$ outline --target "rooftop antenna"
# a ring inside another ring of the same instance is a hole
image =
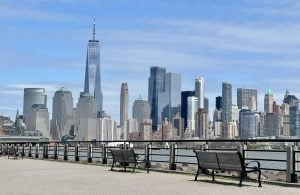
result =
[[[95,24],[96,24],[95,20],[95,16],[94,15],[93,22],[93,40],[95,40]]]

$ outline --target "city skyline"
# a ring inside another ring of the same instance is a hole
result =
[[[48,108],[52,113],[52,99],[56,90],[65,87],[71,91],[76,103],[80,92],[83,92],[86,48],[86,41],[92,38],[92,21],[94,14],[97,19],[97,38],[100,42],[101,54],[101,65],[103,100],[103,109],[115,119],[119,119],[119,85],[125,81],[130,86],[129,107],[130,114],[133,101],[141,95],[147,100],[147,89],[150,66],[163,66],[170,72],[181,73],[182,79],[182,91],[194,89],[194,79],[202,75],[205,79],[205,95],[210,101],[210,110],[213,111],[215,97],[222,94],[222,81],[232,84],[232,103],[236,104],[236,89],[243,87],[258,90],[258,110],[263,111],[263,97],[268,85],[272,89],[275,101],[282,102],[286,89],[298,97],[300,93],[300,81],[296,75],[300,68],[298,55],[300,41],[298,37],[300,26],[297,22],[298,16],[292,12],[300,9],[300,4],[295,1],[287,1],[283,3],[267,1],[254,1],[250,3],[238,3],[234,1],[224,7],[220,6],[225,2],[220,0],[215,3],[201,2],[183,3],[175,0],[172,8],[168,7],[173,1],[166,1],[162,3],[156,3],[132,1],[125,1],[133,4],[132,8],[123,2],[111,3],[98,3],[91,1],[92,3],[59,1],[55,3],[31,1],[15,4],[5,1],[0,5],[1,14],[0,25],[1,43],[0,65],[1,79],[0,92],[1,98],[0,113],[14,118],[17,109],[22,110],[23,104],[23,89],[33,87],[45,88],[48,99]],[[157,10],[156,14],[152,14],[152,10]],[[117,13],[113,17],[111,13]],[[214,15],[217,10],[218,14]]]

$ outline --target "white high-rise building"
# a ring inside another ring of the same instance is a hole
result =
[[[139,128],[139,120],[137,119],[129,118],[127,121],[127,128],[126,139],[128,139],[128,137],[129,133],[138,132]]]
[[[201,109],[199,108],[203,109],[204,107],[204,77],[197,77],[195,80],[195,95],[198,99],[198,107],[196,108]]]
[[[120,123],[121,133],[121,137],[126,137],[126,125],[128,118],[128,104],[129,98],[128,91],[128,87],[127,83],[122,83],[121,87],[120,100]]]
[[[192,129],[194,132],[195,128],[195,114],[197,110],[198,104],[198,98],[194,96],[190,96],[189,98],[188,96],[188,105],[187,124],[188,122],[187,128]]]
[[[102,141],[109,141],[116,140],[115,138],[118,136],[116,134],[117,130],[117,125],[115,121],[109,117],[104,117],[102,118],[98,118],[97,123],[97,140]]]
[[[232,121],[239,121],[239,116],[240,110],[237,105],[232,105],[232,111],[231,109],[232,117]]]
[[[44,104],[34,104],[30,109],[27,114],[27,124],[26,122],[27,131],[39,131],[41,132],[43,136],[49,136],[49,114],[48,110],[45,106]]]

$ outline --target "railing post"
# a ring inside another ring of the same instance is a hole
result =
[[[6,154],[9,155],[9,144],[6,144]]]
[[[43,158],[46,159],[48,158],[48,144],[43,144]]]
[[[32,157],[32,144],[30,142],[28,150],[28,157]]]
[[[80,144],[78,143],[75,147],[75,161],[79,161],[79,154]]]
[[[39,144],[36,144],[35,155],[36,158],[39,158]]]
[[[92,161],[92,144],[88,144],[88,153],[87,157],[89,158],[87,160],[90,164]]]
[[[64,145],[64,160],[68,160],[68,145],[66,142]]]
[[[22,159],[25,155],[25,147],[23,143],[22,146]]]
[[[107,164],[107,148],[105,143],[103,144],[102,145],[102,164]]]
[[[296,146],[292,145],[293,146],[288,146],[287,149],[287,163],[286,167],[287,165],[286,181],[290,183],[296,183],[297,181],[297,176],[295,172],[295,164],[294,151],[296,150]]]
[[[147,170],[149,174],[149,170],[148,170],[150,167],[150,156],[151,144],[146,144],[145,147],[145,167]]]
[[[172,143],[170,149],[170,157],[169,166],[169,170],[176,170],[175,158],[176,156],[176,146],[177,148],[176,144]]]
[[[58,145],[59,144],[55,143],[54,148],[54,159],[58,159]]]
[[[19,144],[16,144],[16,151],[19,152]]]
[[[208,144],[206,143],[204,144],[202,144],[202,146],[201,150],[204,151],[208,150]]]

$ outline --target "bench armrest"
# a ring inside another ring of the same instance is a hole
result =
[[[249,164],[255,163],[258,165],[253,167],[257,167],[255,168],[260,169],[260,162],[258,161],[252,161],[245,163],[245,165],[246,169],[247,168]]]
[[[140,155],[138,154],[134,154],[136,160],[139,160],[140,159]]]

